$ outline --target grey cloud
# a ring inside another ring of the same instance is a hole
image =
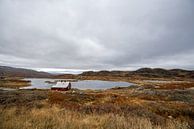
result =
[[[191,0],[148,0],[135,0],[125,0],[121,1],[113,0],[101,0],[97,1],[93,0],[78,1],[74,0],[36,0],[32,1],[28,0],[0,0],[0,7],[0,65],[7,65],[23,67],[40,68],[56,68],[79,69],[129,69],[132,67],[163,67],[167,68],[174,67],[192,69],[194,61],[194,20],[193,16],[194,8],[194,2]]]

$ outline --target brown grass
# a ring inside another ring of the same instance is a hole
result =
[[[143,84],[141,88],[137,86],[121,88],[116,88],[103,91],[87,90],[83,91],[74,89],[66,92],[58,92],[46,90],[26,90],[4,91],[0,91],[0,129],[64,129],[110,129],[162,129],[192,129],[194,126],[194,90],[190,89],[185,89],[193,86],[193,82],[189,83],[152,84],[147,87]]]
[[[194,82],[185,82],[181,83],[172,83],[162,84],[158,85],[159,87],[159,89],[185,89],[189,88],[194,87]]]
[[[142,116],[147,118],[153,123],[159,124],[161,125],[164,121],[170,117],[174,119],[178,119],[180,118],[189,122],[189,124],[193,126],[194,107],[194,94],[190,91],[171,91],[165,90],[167,91],[157,90],[148,90],[138,91],[131,89],[117,89],[98,92],[97,93],[91,92],[86,92],[80,91],[71,93],[71,91],[63,93],[57,92],[50,92],[48,99],[50,104],[59,104],[63,108],[71,110],[85,113],[90,114],[92,113],[103,114],[109,113],[121,115],[128,117],[128,115]]]
[[[30,85],[30,82],[25,80],[15,79],[0,79],[0,87],[11,88],[16,88],[25,87]]]
[[[39,109],[35,108],[28,110],[24,109],[26,108],[21,109],[15,108],[5,109],[1,109],[0,112],[1,112],[0,119],[0,128],[3,129],[189,129],[189,127],[187,123],[186,122],[182,122],[178,120],[170,120],[170,119],[161,125],[156,125],[154,124],[147,118],[135,116],[130,116],[126,117],[122,115],[116,115],[111,113],[105,114],[88,114],[62,109],[56,106],[51,106],[53,107],[47,107]]]

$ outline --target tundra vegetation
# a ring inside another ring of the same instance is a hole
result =
[[[113,71],[111,72],[106,71],[98,72],[86,72],[77,76],[65,75],[61,75],[54,78],[69,78],[89,80],[105,80],[120,81],[133,82],[137,84],[129,87],[117,87],[105,90],[84,90],[72,89],[68,91],[61,92],[46,90],[0,90],[0,128],[5,129],[82,129],[194,129],[194,71],[174,70],[152,69],[145,68],[132,72]],[[17,88],[29,85],[29,82],[15,78],[5,78],[0,80],[0,87],[13,88]]]
[[[159,129],[190,129],[194,128],[194,90],[191,88],[181,87],[180,81],[176,86],[177,82],[172,84],[172,85],[164,83],[156,84],[147,82],[147,83],[123,88],[119,87],[106,90],[83,90],[74,89],[64,92],[59,92],[47,90],[20,90],[8,91],[0,90],[0,128],[5,129],[64,129],[73,129],[77,128],[82,129],[103,129],[101,128],[108,129]],[[188,82],[182,82],[182,86],[187,85]],[[189,81],[190,86],[194,84]]]
[[[11,77],[13,78],[6,78],[0,79],[0,87],[7,88],[14,88],[19,89],[17,88],[23,87],[30,86],[30,81],[24,80],[23,80],[20,78],[15,78]]]

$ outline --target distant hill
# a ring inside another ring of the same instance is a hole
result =
[[[83,73],[79,75],[82,76],[107,76],[124,77],[132,77],[137,76],[141,77],[156,78],[177,78],[175,77],[184,78],[194,78],[194,71],[185,70],[179,69],[174,69],[168,70],[160,68],[153,68],[155,69],[149,68],[142,68],[140,69],[139,69],[135,71],[100,71],[96,72],[92,71],[83,72]]]
[[[76,75],[72,74],[65,74],[55,75],[48,73],[44,72],[40,72],[33,70],[20,68],[16,68],[4,66],[0,66],[0,76],[4,75],[5,76],[18,77],[37,78],[59,78],[74,79],[79,78],[85,76],[90,77],[88,76],[109,77],[134,77],[153,78],[189,78],[194,79],[194,71],[185,70],[181,69],[170,69],[170,70],[159,68],[142,68],[135,71],[105,71],[107,70],[101,71],[90,71],[84,72],[80,74]]]
[[[190,78],[194,78],[194,71],[185,70],[181,69],[172,69],[168,70],[160,68],[153,68],[155,69],[147,68],[142,68],[138,70],[133,72],[136,75],[138,75],[152,77],[177,77]]]
[[[79,76],[72,74],[61,74],[59,75],[55,75],[54,78],[61,79],[75,79]]]
[[[16,68],[4,66],[0,66],[0,76],[4,75],[2,76],[17,77],[22,77],[33,78],[37,78],[35,77],[40,78],[48,78],[52,77],[52,74],[51,74],[44,72],[40,72],[33,70],[20,68]]]

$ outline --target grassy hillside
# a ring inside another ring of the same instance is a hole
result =
[[[118,77],[122,77],[141,78],[172,78],[187,78],[194,79],[194,71],[191,71],[179,69],[173,69],[169,70],[158,68],[150,69],[152,68],[142,68],[135,71],[100,71],[96,72],[92,71],[84,72],[79,76],[107,76]]]
[[[33,70],[20,68],[16,68],[4,66],[0,66],[0,76],[4,76],[15,77],[30,77],[35,78],[33,77],[37,78],[41,78],[46,77],[44,78],[52,77],[52,75],[48,73],[44,72],[40,72]]]

